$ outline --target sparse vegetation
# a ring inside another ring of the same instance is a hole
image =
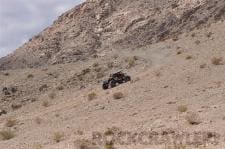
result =
[[[178,51],[177,54],[178,55],[182,54],[182,51]]]
[[[13,103],[11,106],[13,110],[16,110],[22,107],[22,104],[20,103]]]
[[[96,93],[92,92],[93,93],[89,93],[88,96],[88,101],[92,101],[92,100],[96,99],[97,95]]]
[[[114,63],[112,62],[108,62],[107,65],[109,69],[110,67],[110,69],[114,67]]]
[[[12,127],[16,125],[17,124],[17,120],[15,119],[8,119],[5,124],[6,127]]]
[[[203,63],[205,64],[201,64],[200,67],[201,69],[206,68],[207,64]]]
[[[113,94],[113,98],[115,99],[119,99],[124,98],[124,94],[121,92],[117,92]]]
[[[0,131],[0,140],[9,140],[15,137],[15,135],[12,131],[8,130],[2,130],[4,131]]]
[[[100,73],[97,73],[96,78],[99,79],[104,77],[106,75],[102,72],[98,72]]]
[[[179,105],[177,108],[178,111],[182,113],[186,112],[188,109],[186,105]]]
[[[50,99],[54,99],[56,96],[57,95],[53,92],[52,92],[48,94],[48,96]]]
[[[9,76],[10,75],[7,71],[6,73],[5,71],[4,76]]]
[[[116,149],[114,147],[114,143],[111,141],[106,143],[104,148],[107,149]]]
[[[62,141],[64,137],[64,133],[59,132],[56,132],[55,134],[54,132],[53,139],[56,143],[58,143]]]
[[[223,58],[221,57],[213,57],[212,60],[211,60],[213,65],[221,65],[222,63]]]
[[[96,61],[95,64],[94,62],[92,66],[94,67],[98,67],[99,65],[98,61],[97,63]]]
[[[42,121],[43,120],[39,117],[36,117],[35,120],[36,123],[40,125]]]
[[[201,123],[201,121],[200,116],[196,113],[193,112],[189,113],[185,116],[187,117],[185,117],[189,124],[193,125],[197,125]]]
[[[43,91],[47,90],[48,87],[47,84],[44,84],[39,87],[39,91]]]
[[[65,88],[61,85],[60,85],[55,88],[58,90],[63,90]]]
[[[186,145],[185,145],[181,143],[174,142],[172,145],[169,145],[164,148],[166,149],[187,149]]]
[[[29,74],[28,73],[27,78],[29,78],[29,79],[34,77],[33,74]]]
[[[186,56],[186,60],[189,60],[193,58],[191,55],[187,55],[189,56]]]
[[[127,62],[128,63],[127,68],[131,68],[135,66],[136,62],[138,59],[138,57],[136,56],[132,56],[134,57],[130,57],[126,59],[125,58],[125,62]]]
[[[197,45],[198,45],[202,42],[200,40],[196,40],[195,43]]]
[[[51,106],[50,105],[49,101],[43,101],[42,104],[42,106],[47,107]]]

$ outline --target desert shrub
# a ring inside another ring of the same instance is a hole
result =
[[[92,100],[96,99],[97,95],[96,93],[92,92],[93,93],[89,93],[88,96],[88,101],[92,101]]]
[[[53,92],[52,92],[48,94],[48,96],[50,99],[54,99],[56,96],[57,95]]]
[[[115,99],[119,99],[124,98],[124,94],[121,92],[117,92],[113,94],[113,98]]]
[[[107,67],[111,69],[112,68],[114,67],[114,62],[108,62],[107,65]]]
[[[34,77],[33,74],[29,74],[28,73],[27,78],[33,78]]]
[[[7,71],[6,73],[5,71],[4,76],[9,76],[10,75]]]
[[[0,140],[9,140],[15,137],[15,135],[12,131],[8,130],[2,130],[4,131],[0,131]]]
[[[177,107],[177,110],[182,113],[187,111],[188,109],[186,105],[181,105]]]
[[[56,132],[55,134],[54,132],[53,139],[56,143],[58,143],[62,141],[64,137],[64,133],[59,132]]]
[[[65,88],[61,85],[60,85],[55,88],[58,90],[63,90]]]
[[[97,74],[96,78],[99,79],[104,77],[106,75],[102,72],[101,72],[97,73]]]
[[[83,72],[80,74],[85,75],[91,72],[91,69],[89,68],[87,68],[81,71]]]
[[[95,64],[94,62],[92,66],[94,67],[98,67],[99,65],[98,61],[97,63],[96,61]]]
[[[201,69],[206,68],[207,64],[203,63],[205,64],[201,64],[200,67]]]
[[[186,56],[187,61],[188,60],[193,58],[191,57],[193,56],[190,55]]]
[[[213,57],[211,61],[212,61],[212,64],[217,65],[221,65],[222,63],[223,58],[221,57]]]
[[[17,124],[17,120],[15,119],[8,119],[5,124],[6,127],[12,127],[16,125]]]
[[[114,144],[111,140],[110,142],[106,142],[105,146],[103,147],[106,149],[116,149],[114,148]]]
[[[186,118],[187,122],[192,125],[197,125],[201,123],[201,121],[200,117],[197,113],[191,112],[192,113],[188,113],[185,118]]]
[[[22,107],[22,104],[20,103],[13,103],[11,106],[13,110],[16,110]]]
[[[35,120],[36,123],[40,125],[42,121],[43,120],[39,117],[36,117]]]
[[[47,101],[43,101],[42,104],[43,107],[49,107],[50,105],[51,104]]]
[[[197,45],[198,45],[202,42],[200,40],[196,40],[195,43]]]
[[[47,90],[48,87],[47,84],[44,84],[39,87],[39,91],[42,91]]]
[[[98,67],[94,68],[94,71],[97,72],[101,72],[102,70],[102,68],[101,67]]]

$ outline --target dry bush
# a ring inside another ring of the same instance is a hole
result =
[[[181,143],[175,143],[177,142],[174,143],[171,145],[166,146],[165,149],[187,149],[186,145],[185,145]]]
[[[55,132],[57,133],[54,133],[53,138],[54,141],[58,143],[62,141],[64,137],[64,133],[59,132]]]
[[[39,117],[36,117],[35,120],[36,123],[40,125],[42,121],[43,120]]]
[[[9,76],[10,75],[7,71],[6,73],[5,71],[4,76]]]
[[[16,125],[17,124],[17,120],[15,119],[8,119],[5,124],[6,127],[12,127]]]
[[[99,79],[103,78],[105,75],[103,72],[99,72],[98,74],[97,72],[96,78]]]
[[[78,140],[74,141],[75,148],[82,149],[97,149],[97,148],[94,142],[93,142],[89,140],[83,139]]]
[[[223,58],[221,57],[213,57],[211,61],[212,61],[212,64],[217,65],[221,65],[222,63]]]
[[[188,60],[192,59],[192,57],[193,56],[189,55],[187,56],[186,57],[187,61]]]
[[[92,100],[96,99],[97,95],[96,93],[92,92],[93,93],[89,93],[88,96],[88,101],[92,101]]]
[[[114,67],[114,62],[108,62],[107,65],[107,67],[111,69],[112,68]]]
[[[131,68],[135,66],[135,60],[134,59],[130,59],[128,62],[128,68]]]
[[[61,85],[60,85],[55,88],[58,90],[63,90],[65,88]]]
[[[97,63],[96,61],[95,64],[94,62],[92,66],[94,67],[98,67],[99,65],[98,61]]]
[[[113,94],[113,98],[115,99],[119,99],[124,98],[124,94],[121,92],[117,92]]]
[[[97,72],[101,72],[102,70],[102,68],[101,67],[98,67],[94,68],[94,71]]]
[[[15,135],[12,131],[8,130],[2,130],[4,131],[0,131],[0,140],[9,140],[15,137]]]
[[[134,57],[130,57],[132,58],[129,58],[125,60],[128,64],[127,68],[131,68],[135,66],[136,62],[137,59]]]
[[[43,101],[42,104],[43,107],[49,107],[50,105],[51,104],[47,101]]]
[[[189,124],[193,125],[197,125],[201,123],[201,121],[200,116],[196,113],[193,112],[189,113],[185,116],[187,117],[185,117]]]
[[[178,51],[177,54],[178,55],[182,54],[182,51]]]
[[[44,84],[40,86],[39,89],[40,92],[45,91],[47,90],[48,86],[47,84]]]
[[[34,149],[43,149],[43,146],[40,144],[36,144],[34,147]]]
[[[87,69],[83,69],[81,73],[83,75],[85,75],[91,72],[91,69],[89,68],[85,68]]]
[[[34,75],[33,74],[29,74],[28,73],[27,78],[29,78],[29,79],[34,77]]]
[[[50,99],[54,99],[56,96],[57,95],[53,92],[51,93],[49,93],[48,96]]]
[[[178,111],[182,113],[186,112],[188,109],[186,105],[179,105],[177,108]]]
[[[197,45],[198,45],[202,42],[200,40],[196,40],[195,43]]]
[[[107,142],[104,147],[106,149],[116,149],[114,148],[114,144],[111,140],[110,142]]]
[[[205,64],[201,64],[200,67],[201,69],[206,68],[207,64],[203,63]]]

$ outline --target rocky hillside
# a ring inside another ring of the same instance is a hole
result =
[[[159,42],[169,38],[177,39],[180,34],[203,26],[207,26],[214,22],[225,18],[225,5],[224,0],[174,0],[176,1],[162,0],[153,1],[145,0],[87,0],[86,2],[65,13],[58,18],[54,23],[39,34],[30,39],[30,40],[12,54],[6,57],[0,59],[0,70],[20,68],[31,68],[51,64],[58,64],[89,60],[92,57],[98,57],[102,52],[113,49],[121,50],[126,49],[132,49],[153,43]]]
[[[86,2],[63,14],[54,23],[10,55],[0,59],[0,149],[6,149],[138,149],[223,149],[225,145],[225,65],[225,0],[113,0],[87,0]],[[106,90],[102,89],[103,81],[108,79],[110,74],[121,70],[131,77],[131,81],[127,82]]]

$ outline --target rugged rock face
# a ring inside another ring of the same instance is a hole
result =
[[[87,59],[91,56],[96,56],[96,53],[108,49],[114,49],[133,48],[161,41],[170,38],[174,38],[182,33],[204,25],[208,25],[212,22],[219,20],[224,19],[225,15],[225,5],[224,0],[216,1],[218,0],[178,0],[174,1],[164,0],[151,1],[147,0],[87,0],[86,2],[63,14],[53,23],[53,25],[47,28],[39,34],[30,39],[26,44],[19,48],[12,54],[4,58],[0,59],[0,70],[30,67],[37,67],[49,64],[57,64],[74,62]]]

